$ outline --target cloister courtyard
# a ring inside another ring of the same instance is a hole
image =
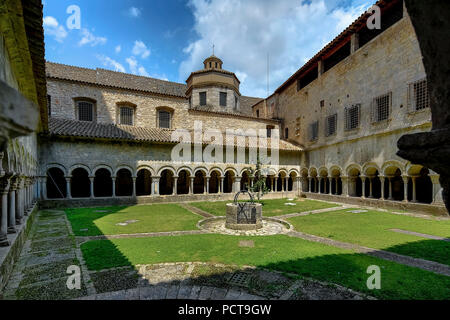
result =
[[[285,228],[276,234],[257,234],[245,231],[226,234],[205,229],[202,221],[225,215],[226,201],[189,202],[142,205],[42,210],[37,213],[30,233],[4,293],[4,299],[262,299],[300,300],[305,299],[450,299],[450,218],[391,211],[300,198],[292,199],[262,199],[264,216],[284,224]],[[81,266],[81,289],[67,290],[67,270],[70,265]],[[367,287],[368,266],[378,266],[381,271],[381,288],[372,290]]]

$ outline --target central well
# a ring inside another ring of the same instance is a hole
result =
[[[258,203],[248,202],[240,202],[236,203],[231,203],[227,204],[226,209],[226,222],[225,227],[229,229],[238,230],[257,230],[263,228],[262,217],[262,205]]]

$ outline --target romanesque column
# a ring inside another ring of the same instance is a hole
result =
[[[137,177],[132,177],[132,185],[133,183],[132,196],[133,198],[136,197],[136,183]]]
[[[366,185],[367,177],[365,176],[360,176],[362,183],[362,198],[366,198],[367,197],[366,192]]]
[[[234,192],[236,193],[242,190],[240,190],[241,177],[236,177],[235,180],[235,184],[234,182],[235,188]]]
[[[338,178],[337,177],[333,179],[335,179],[335,193],[333,194],[338,195]]]
[[[18,177],[16,175],[15,177],[11,179],[10,183],[9,196],[8,194],[9,200],[9,205],[8,228],[7,232],[8,234],[12,234],[16,233],[16,211],[15,196],[17,188],[18,181]]]
[[[226,177],[220,177],[220,187],[219,192],[220,194],[224,193],[224,178]]]
[[[277,189],[278,177],[274,177],[273,180],[273,192],[277,192]]]
[[[415,177],[412,177],[412,202],[416,203],[417,201],[416,183],[416,181],[417,177],[413,176]]]
[[[252,188],[253,187],[254,177],[255,176],[250,176],[249,179],[249,188]]]
[[[152,187],[153,191],[153,194],[157,196],[160,195],[160,188],[159,186],[160,182],[160,178],[162,177],[158,176],[155,176],[153,180],[152,178],[153,188]]]
[[[94,185],[95,177],[89,177],[90,183],[90,197],[91,199],[95,198],[94,189]],[[112,182],[113,186],[113,191],[115,188],[115,180],[114,178]],[[114,190],[113,192],[113,197],[114,195]]]
[[[72,199],[71,190],[71,176],[67,176],[66,179],[66,198],[68,199]],[[92,186],[92,182],[91,180],[91,184]]]
[[[209,184],[210,178],[208,175],[205,179],[205,193],[208,194],[209,194]]]
[[[349,177],[345,176],[343,176],[341,177],[342,185],[342,195],[347,197],[351,196],[349,194]]]
[[[15,215],[16,221],[16,225],[21,225],[23,222],[23,210],[22,205],[21,192],[23,185],[23,179],[21,176],[17,176],[16,186],[15,195],[15,206],[16,211]]]
[[[403,201],[405,202],[409,202],[408,199],[408,176],[402,176],[404,188],[404,197]],[[414,190],[415,178],[416,177],[412,177],[413,183],[413,188]],[[413,198],[413,202],[415,202],[414,199],[414,195]]]
[[[273,192],[273,184],[274,178],[272,177],[270,177],[270,191]]]
[[[369,177],[369,198],[373,198],[373,177]]]
[[[112,197],[115,198],[116,198],[116,177],[112,177]],[[153,184],[153,180],[152,178],[152,182]]]
[[[178,176],[174,176],[173,179],[173,195],[177,195],[177,186]]]
[[[189,194],[194,194],[194,181],[195,177],[189,177],[190,181],[189,188]]]
[[[333,179],[330,175],[330,177],[328,177],[328,194],[331,195],[332,195],[332,187]]]
[[[9,246],[9,242],[7,238],[8,220],[8,192],[10,184],[10,177],[5,175],[0,181],[0,188],[1,206],[0,229],[0,246]]]
[[[284,193],[286,190],[286,185],[285,181],[286,183],[286,178],[284,177],[281,178],[282,184],[282,192]]]
[[[388,176],[389,190],[389,196],[388,200],[392,200],[391,201],[393,200],[392,187],[392,177],[390,176]]]
[[[381,184],[381,198],[382,200],[386,200],[385,189],[385,183],[386,177],[384,176],[379,176],[379,177]]]
[[[442,187],[441,187],[439,179],[440,177],[439,175],[433,172],[429,174],[429,176],[431,179],[433,186],[433,200],[432,204],[435,205],[444,206],[444,204],[442,196]]]

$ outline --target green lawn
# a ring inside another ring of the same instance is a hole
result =
[[[377,249],[382,249],[393,252],[414,257],[421,258],[450,265],[450,242],[435,240],[431,240],[416,236],[403,234],[391,231],[389,229],[399,229],[450,238],[450,220],[441,221],[424,219],[413,217],[397,215],[378,211],[371,211],[364,213],[350,213],[351,209],[346,210],[330,212],[307,216],[290,218],[289,222],[293,224],[296,230],[315,235],[333,239],[357,244]]]
[[[154,204],[154,205],[119,207],[118,206],[102,208],[96,208],[66,209],[66,213],[76,236],[84,236],[109,235],[173,231],[196,230],[196,223],[203,218],[175,204]],[[132,220],[139,220],[124,226],[116,225],[119,223],[123,223]],[[81,231],[86,229],[88,231]]]
[[[263,203],[263,216],[270,217],[283,215],[293,213],[297,213],[328,208],[337,207],[340,205],[305,199],[295,199],[294,201],[290,201],[287,199],[275,199],[273,200],[262,200],[259,202]],[[210,213],[216,216],[226,216],[226,204],[233,201],[219,201],[217,202],[197,202],[190,204],[202,210]],[[297,206],[289,206],[284,204],[287,203],[295,203]]]
[[[191,261],[216,262],[228,264],[251,265],[288,272],[346,286],[355,290],[369,294],[382,299],[450,299],[450,278],[415,268],[409,267],[350,251],[286,236],[258,237],[241,237],[218,235],[195,235],[184,236],[149,238],[131,238],[91,241],[82,244],[81,248],[89,270],[97,270],[128,265]],[[373,264],[381,267],[381,290],[371,291],[367,289],[366,283],[368,276],[366,269]],[[239,247],[239,240],[254,240],[255,248]]]

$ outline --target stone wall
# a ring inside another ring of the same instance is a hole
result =
[[[204,122],[204,128],[224,129],[238,129],[242,128],[265,129],[268,123],[278,128],[277,122],[262,119],[258,120],[246,117],[242,117],[227,115],[220,115],[209,112],[197,112],[189,109],[189,103],[187,99],[181,98],[175,98],[135,92],[118,89],[104,88],[96,86],[76,83],[51,79],[48,79],[48,93],[51,97],[51,101],[52,117],[76,120],[76,115],[75,98],[85,97],[96,100],[96,120],[100,123],[118,124],[118,103],[127,102],[137,106],[135,110],[135,126],[140,127],[153,128],[157,127],[157,112],[158,108],[163,107],[173,110],[172,129],[180,128],[187,129],[193,129],[195,120]],[[228,106],[234,106],[234,91],[228,89]],[[217,100],[219,89],[215,89],[217,92]],[[214,97],[211,93],[210,99]]]
[[[396,142],[401,135],[409,131],[419,132],[429,130],[431,123],[431,113],[429,109],[411,113],[408,107],[408,84],[426,77],[417,38],[408,15],[332,68],[298,92],[295,82],[278,95],[277,114],[283,121],[283,127],[289,129],[291,139],[306,147],[307,151],[303,166],[328,167],[335,165],[345,168],[349,163],[358,163],[362,165],[367,162],[376,162],[380,164],[390,160],[401,160],[396,154],[397,150]],[[392,96],[391,115],[388,121],[372,124],[371,111],[373,98],[390,92]],[[354,104],[361,104],[361,120],[359,129],[345,132],[345,108]],[[326,138],[325,131],[326,117],[337,113],[337,134]],[[315,141],[310,141],[309,130],[310,123],[319,120],[319,138]],[[324,100],[324,106],[319,105]]]

